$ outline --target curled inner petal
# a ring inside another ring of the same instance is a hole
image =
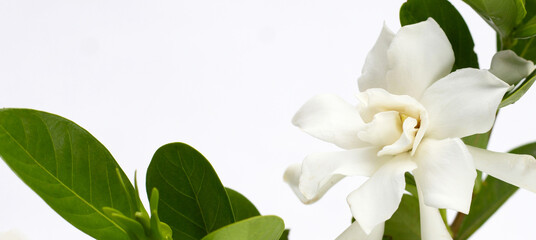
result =
[[[373,120],[365,125],[358,133],[358,137],[362,140],[376,146],[383,146],[393,144],[399,137],[402,133],[401,120],[400,114],[395,111],[389,111],[385,112],[382,112],[375,115]]]
[[[377,156],[388,155],[394,155],[408,151],[413,155],[424,136],[429,123],[428,118],[428,114],[422,105],[415,98],[405,95],[394,95],[383,89],[377,88],[373,88],[359,94],[358,97],[360,101],[358,108],[361,118],[366,123],[358,132],[358,137],[363,141],[382,148]]]
[[[403,124],[403,132],[400,136],[398,140],[392,144],[384,147],[381,151],[378,152],[378,156],[387,155],[395,155],[404,152],[408,151],[412,149],[416,134],[418,130],[417,127],[418,123],[417,120],[411,117],[407,117]]]

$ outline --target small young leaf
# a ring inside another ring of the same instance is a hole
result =
[[[254,205],[254,204],[250,202],[247,198],[238,192],[234,190],[229,188],[225,188],[232,206],[236,222],[237,221],[260,215],[260,213]]]
[[[0,114],[0,155],[10,168],[55,211],[74,226],[89,235],[97,239],[128,239],[126,231],[102,211],[103,207],[112,207],[124,216],[132,217],[137,209],[135,204],[137,196],[131,183],[106,148],[89,133],[74,123],[68,120],[53,114],[27,109],[1,109]]]
[[[419,22],[424,21],[428,18],[431,17],[438,23],[446,34],[453,48],[455,56],[455,63],[452,70],[469,67],[478,68],[478,62],[476,54],[473,49],[474,45],[470,32],[465,22],[460,14],[448,0],[409,0],[403,4],[400,10],[400,21],[402,26]]]
[[[203,240],[254,240],[278,240],[282,234],[284,230],[284,224],[283,220],[276,216],[259,216],[255,217],[249,218],[224,227],[207,235]]]
[[[517,187],[492,177],[493,176],[488,176],[483,183],[479,193],[473,198],[470,209],[469,215],[465,216],[459,228],[455,231],[457,233],[454,239],[459,240],[463,240],[467,239],[491,217],[518,189]],[[536,157],[536,143],[531,143],[517,148],[511,151],[511,153],[522,154],[528,154]]]
[[[147,170],[146,187],[149,196],[153,188],[157,188],[160,193],[159,200],[158,215],[162,221],[168,224],[172,230],[174,239],[200,239],[219,228],[235,222],[233,211],[226,191],[213,168],[203,155],[191,147],[183,143],[170,143],[159,148],[154,155]]]

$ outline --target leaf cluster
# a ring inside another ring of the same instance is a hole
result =
[[[239,193],[223,186],[211,165],[198,151],[183,143],[173,143],[162,146],[154,155],[147,171],[147,194],[150,198],[150,212],[148,213],[140,200],[137,185],[134,187],[107,149],[87,131],[67,119],[48,113],[27,109],[0,109],[0,156],[15,173],[53,209],[66,220],[81,231],[97,239],[110,240],[132,239],[139,240],[202,239],[250,239],[269,240],[286,239],[288,234],[285,230],[283,220],[276,216],[262,216],[253,204],[245,197]]]

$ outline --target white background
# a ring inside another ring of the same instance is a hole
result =
[[[291,228],[291,239],[333,239],[349,225],[350,213],[344,197],[364,179],[358,178],[346,180],[336,186],[317,203],[309,206],[302,205],[281,179],[287,164],[300,161],[310,152],[331,151],[336,147],[312,138],[291,125],[290,118],[306,100],[318,93],[336,93],[355,104],[356,82],[367,53],[372,46],[384,22],[395,31],[399,29],[398,12],[403,0],[377,1],[264,0],[190,1],[106,1],[56,0],[42,1],[2,0],[0,6],[0,107],[21,107],[38,109],[58,114],[72,120],[88,130],[108,148],[131,179],[137,169],[141,188],[145,186],[144,175],[152,155],[160,145],[176,141],[186,142],[201,151],[212,163],[224,184],[240,191],[254,202],[263,214],[276,214],[285,219],[287,227]],[[29,239],[91,239],[67,223],[54,212],[0,161],[0,232],[15,228]],[[472,239],[536,239],[533,216],[536,212],[536,194],[522,190],[517,192]],[[505,151],[520,144],[536,140],[535,90],[531,89],[524,99],[500,112],[490,146],[492,150]],[[482,68],[487,68],[494,50],[494,34],[489,26],[459,0],[452,0],[467,20],[474,37]]]

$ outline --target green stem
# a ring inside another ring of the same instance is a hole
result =
[[[448,223],[447,217],[447,213],[446,209],[439,209],[441,216],[446,227],[451,236],[453,236],[453,233]]]

